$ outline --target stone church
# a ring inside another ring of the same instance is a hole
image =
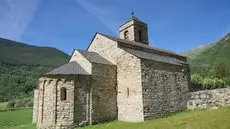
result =
[[[71,58],[68,63],[44,75],[39,78],[39,85],[34,93],[34,101],[33,122],[37,124],[37,128],[57,128],[71,128],[83,125],[88,125],[100,123],[107,121],[114,120],[132,122],[141,122],[152,118],[156,118],[169,113],[181,111],[186,108],[189,97],[190,73],[186,57],[167,50],[156,48],[149,45],[148,36],[148,29],[147,24],[133,16],[128,21],[119,27],[120,36],[116,37],[100,33],[96,33],[86,51],[75,49],[72,54]]]

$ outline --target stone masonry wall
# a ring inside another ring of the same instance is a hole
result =
[[[74,123],[74,96],[75,80],[75,76],[60,76],[56,77],[42,77],[39,79],[40,81],[38,89],[39,89],[38,98],[38,102],[37,117],[37,121],[36,121],[38,129],[48,128],[52,129],[53,128],[58,128],[56,129],[63,128],[69,128],[73,127]],[[61,100],[60,98],[61,92],[61,88],[64,88],[62,87],[66,88],[66,100]]]
[[[57,85],[57,114],[56,118],[57,128],[72,128],[70,127],[74,126],[74,97],[75,79],[70,77],[65,77],[67,78],[62,78],[58,80]],[[61,88],[66,88],[66,93],[67,97],[66,100],[61,100],[60,98]]]
[[[191,97],[187,104],[188,109],[203,108],[205,108],[215,106],[230,106],[230,88],[220,88],[222,89],[207,90],[201,91],[191,92],[190,91]]]
[[[125,39],[124,35],[125,31],[128,31],[128,35],[129,39],[127,40],[135,41],[135,34],[133,33],[135,30],[134,25],[133,27],[134,22],[132,21],[130,21],[130,22],[120,28],[119,29],[120,33],[120,37],[121,39]]]
[[[116,70],[116,66],[114,65],[109,65],[93,63],[92,74],[92,78],[91,82],[92,86],[92,123],[100,123],[105,121],[116,120],[117,118],[117,89]]]
[[[91,44],[88,49],[88,51],[96,52],[97,53],[106,59],[114,64],[118,63],[117,62],[117,55],[121,54],[120,53],[120,51],[117,46],[117,42],[111,40],[105,37],[100,35],[101,34],[97,34]]]
[[[88,76],[78,75],[78,78],[76,78],[75,90],[74,99],[74,122],[77,127],[80,123],[81,123],[85,121],[88,125],[91,121],[90,112],[90,89],[91,85],[90,76]]]
[[[39,127],[43,122],[43,117],[44,111],[43,113],[44,103],[44,88],[46,84],[47,81],[40,78],[39,80],[38,93],[38,102],[37,117],[37,121],[36,122]]]
[[[184,71],[188,71],[189,70],[185,67],[168,64],[157,62],[142,59],[141,61],[143,94],[144,111],[144,115],[145,119],[154,118],[167,114],[167,113],[180,111],[186,109],[187,100],[189,99],[189,95],[188,82],[189,75],[187,72],[182,72],[182,68]]]
[[[143,112],[143,108],[141,79],[141,70],[140,59],[126,52],[124,52],[122,56],[118,57],[117,69],[117,73],[118,93],[117,97],[118,113],[118,120],[122,121],[126,121],[137,122],[144,121]]]
[[[37,124],[37,128],[53,128],[54,122],[54,113],[55,113],[53,109],[54,109],[54,94],[53,92],[55,83],[54,80],[53,80],[49,78],[41,77],[39,80],[40,83],[39,84],[37,98],[38,98],[37,105],[37,118],[36,122]]]
[[[33,107],[33,116],[32,123],[36,123],[37,122],[37,118],[38,106],[38,100],[39,102],[38,97],[38,91],[40,91],[36,89],[34,90],[34,94]]]
[[[91,67],[92,67],[90,62],[77,50],[74,50],[74,51],[69,62],[74,61],[75,61],[80,64],[81,67],[89,74],[91,74],[92,70],[91,72]]]
[[[117,87],[118,91],[117,96],[118,116],[118,120],[125,121],[142,121],[144,120],[143,113],[142,95],[141,80],[141,76],[140,59],[123,50],[117,46],[117,42],[111,40],[99,34],[97,34],[88,49],[88,51],[91,51],[96,52],[108,60],[116,65],[117,65]],[[128,99],[127,96],[127,92],[130,92],[130,96]],[[134,106],[131,105],[133,104]]]
[[[43,99],[44,101],[43,106],[44,104],[43,109],[43,126],[48,127],[52,127],[54,123],[54,110],[53,112],[54,106],[54,98],[55,96],[53,92],[55,87],[56,82],[55,81],[51,79],[47,79],[47,82],[44,89],[44,99]]]

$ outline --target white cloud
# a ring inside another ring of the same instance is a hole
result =
[[[20,40],[21,35],[22,35],[29,25],[32,20],[36,9],[38,5],[39,0],[1,0],[0,11],[0,37],[18,40]]]
[[[97,4],[89,0],[76,0],[84,9],[94,16],[101,22],[111,31],[114,33],[117,33],[117,29],[113,29],[118,27],[118,23],[121,23],[115,18],[114,17],[114,13],[110,12],[112,11],[110,10],[104,6]]]

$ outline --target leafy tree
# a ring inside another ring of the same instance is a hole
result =
[[[215,62],[214,63],[209,73],[210,76],[213,77],[221,79],[222,78],[227,77],[228,73],[228,67],[227,66],[229,65],[225,62],[220,60]]]

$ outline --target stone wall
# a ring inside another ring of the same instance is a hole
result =
[[[38,98],[37,105],[37,121],[36,119],[37,127],[40,128],[53,128],[54,122],[55,113],[54,110],[54,91],[53,93],[55,83],[53,79],[41,77],[39,80],[39,84],[37,97],[35,96],[34,98]]]
[[[74,126],[74,98],[75,78],[70,76],[66,77],[64,77],[60,78],[57,82],[57,100],[56,119],[56,123],[58,128],[69,128],[73,126]],[[66,100],[61,100],[61,88],[66,88]]]
[[[167,114],[167,113],[180,111],[186,109],[187,100],[189,99],[189,95],[188,82],[189,77],[188,68],[183,66],[169,64],[163,63],[147,60],[142,59],[141,62],[142,76],[142,80],[144,111],[144,115],[145,119],[154,118]],[[183,71],[182,68],[186,72],[181,72]]]
[[[38,102],[37,117],[37,121],[36,122],[39,127],[43,122],[43,117],[44,111],[43,113],[44,103],[44,94],[43,96],[44,92],[44,88],[46,84],[47,81],[40,78],[39,80],[38,93]]]
[[[100,35],[101,34],[97,34],[94,38],[92,42],[88,48],[87,50],[90,51],[98,53],[100,55],[106,59],[114,64],[118,63],[117,62],[117,55],[121,53],[120,52],[118,48],[117,47],[117,42],[114,41],[105,37]]]
[[[75,61],[80,64],[81,67],[89,74],[90,74],[93,72],[91,71],[92,67],[91,69],[92,65],[78,50],[74,50],[74,52],[72,54],[71,58],[69,62],[74,61]]]
[[[121,39],[125,39],[125,38],[124,34],[127,30],[128,32],[129,39],[128,40],[140,42],[146,44],[148,44],[148,31],[147,24],[142,23],[138,21],[132,20],[123,25],[119,28],[120,36]],[[139,34],[139,30],[141,33],[141,34],[139,37],[140,32]],[[140,38],[142,39],[139,39]]]
[[[37,118],[38,106],[38,90],[36,89],[34,90],[34,94],[33,107],[33,116],[32,123],[36,123],[37,122]]]
[[[91,79],[90,81],[91,77],[89,76],[78,75],[78,78],[76,78],[75,90],[74,99],[75,99],[74,104],[74,122],[77,127],[80,123],[85,122],[88,124],[92,123],[91,122],[91,117],[90,112],[91,114],[90,97]]]
[[[207,90],[201,91],[191,92],[191,97],[187,104],[188,109],[203,108],[215,106],[230,106],[230,88],[223,88],[221,89]]]
[[[75,87],[77,87],[76,84],[84,86],[85,82],[81,84],[76,82],[80,81],[80,77],[71,75],[69,76],[56,76],[42,77],[38,80],[40,80],[39,88],[38,86],[39,91],[38,96],[38,101],[37,118],[36,122],[37,124],[37,128],[71,128],[76,125],[77,118],[73,117],[78,113],[75,113],[76,103],[79,101],[75,101],[75,96],[77,99],[75,92]],[[61,100],[61,88],[66,88],[66,100]],[[85,91],[80,93],[82,93],[80,97],[82,97],[84,102],[84,103],[80,103],[82,107],[87,107],[83,104],[85,104],[86,99],[85,90],[82,91]],[[85,120],[86,116],[84,115],[86,111],[82,109],[81,116],[85,118],[83,120]]]
[[[39,91],[37,95],[36,94],[37,92],[35,90],[35,101],[37,97],[38,100],[35,104],[39,107],[34,109],[34,120],[37,124],[37,128],[58,128],[56,129],[72,128],[80,125],[80,123],[90,124],[99,122],[103,122],[109,120],[115,120],[117,117],[117,102],[116,97],[117,93],[116,88],[117,84],[116,79],[116,65],[108,65],[98,64],[94,63],[92,71],[93,71],[93,75],[89,76],[85,75],[61,75],[49,76],[40,78]],[[61,89],[66,87],[66,100],[61,100]]]
[[[123,121],[128,121],[135,122],[144,121],[143,112],[142,90],[141,85],[141,70],[140,59],[126,52],[123,52],[123,55],[120,56],[116,59],[118,60],[117,67],[117,73],[118,93],[117,97],[118,113],[118,120]]]
[[[44,99],[43,106],[44,104],[43,109],[43,126],[48,127],[52,127],[54,123],[54,119],[55,115],[54,109],[53,111],[55,105],[54,101],[55,97],[54,93],[56,82],[54,80],[50,79],[48,80],[47,78],[47,82],[44,89],[44,95],[43,93],[44,97],[43,101]]]
[[[92,123],[100,123],[105,121],[116,120],[117,118],[117,89],[116,70],[116,66],[114,65],[109,65],[93,63],[92,74],[92,78],[91,82],[92,88]]]
[[[124,25],[119,28],[120,36],[121,39],[125,39],[124,33],[126,32],[124,31],[128,31],[128,33],[129,39],[127,40],[135,41],[135,34],[132,32],[136,31],[133,29],[135,29],[133,25],[134,23],[134,21],[132,21],[128,22],[128,23]]]
[[[140,59],[127,52],[123,50],[117,46],[117,42],[111,40],[99,34],[97,34],[88,49],[88,51],[91,51],[96,52],[108,60],[116,65],[117,65],[117,98],[118,116],[118,120],[123,121],[142,121],[144,120],[143,113],[142,94],[141,81],[141,76]],[[129,92],[129,97],[127,97],[127,92]]]

